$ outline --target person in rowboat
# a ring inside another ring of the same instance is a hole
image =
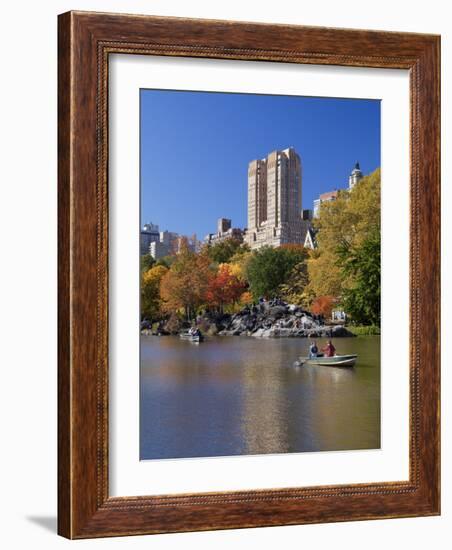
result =
[[[312,341],[310,347],[310,353],[309,357],[312,358],[318,357],[317,356],[318,352],[318,348],[315,341]]]
[[[327,344],[322,350],[324,353],[325,357],[334,357],[335,355],[336,350],[334,346],[331,341],[329,339]]]

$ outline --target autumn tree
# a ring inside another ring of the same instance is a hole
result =
[[[246,291],[240,296],[239,303],[242,306],[248,306],[252,305],[254,301],[252,293],[248,291]]]
[[[335,298],[332,296],[318,296],[313,302],[311,306],[311,312],[315,315],[323,315],[324,317],[331,318],[333,307],[335,303]]]
[[[319,214],[315,221],[317,248],[311,255],[308,264],[309,284],[307,290],[312,296],[331,296],[341,299],[348,308],[352,306],[351,295],[355,296],[354,306],[355,315],[359,311],[356,290],[361,298],[366,285],[358,280],[364,280],[364,270],[353,269],[351,265],[357,265],[358,257],[362,260],[361,254],[375,252],[373,266],[380,262],[379,256],[369,243],[375,240],[375,235],[380,234],[380,168],[365,177],[349,191],[340,191],[336,200],[321,204]],[[379,304],[380,285],[378,277],[368,278],[367,299],[375,304]],[[354,295],[351,289],[355,289]]]
[[[164,277],[168,270],[165,266],[155,266],[143,273],[141,280],[141,316],[150,320],[154,320],[159,318],[161,314],[160,289],[161,280]]]
[[[335,249],[329,249],[321,250],[317,249],[312,252],[307,262],[309,284],[306,290],[307,294],[313,297],[327,295],[340,296],[343,286],[343,274],[340,266],[338,263],[338,256]]]
[[[185,317],[189,320],[194,316],[198,307],[204,303],[210,272],[210,261],[206,254],[196,254],[190,250],[186,243],[182,243],[181,248],[170,268],[161,281],[160,294],[162,301],[162,308],[169,313],[173,313],[183,309]]]
[[[365,177],[355,185],[353,189],[339,191],[337,199],[321,203],[319,215],[314,222],[317,231],[316,238],[319,250],[335,252],[338,246],[356,244],[366,238],[374,229],[380,227],[380,168]]]
[[[229,264],[220,264],[217,273],[211,275],[209,281],[206,292],[206,301],[208,306],[216,308],[219,312],[223,313],[224,309],[224,306],[235,303],[239,300],[245,289],[245,283],[233,274]]]
[[[232,273],[242,281],[247,282],[246,275],[247,265],[253,254],[247,245],[242,245],[237,251],[230,259],[228,262],[231,268]]]

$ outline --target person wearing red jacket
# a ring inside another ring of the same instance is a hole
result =
[[[324,356],[327,357],[333,357],[335,354],[336,350],[334,346],[331,341],[329,339],[327,345],[321,350],[324,352]]]

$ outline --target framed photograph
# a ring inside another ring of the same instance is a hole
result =
[[[58,199],[59,211],[58,531],[67,539],[432,515],[440,514],[439,346],[440,146],[439,141],[440,37],[431,35],[81,12],[59,15]]]

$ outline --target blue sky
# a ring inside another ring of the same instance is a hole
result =
[[[251,160],[264,157],[273,150],[293,146],[301,157],[302,167],[302,196],[303,208],[312,208],[312,201],[321,193],[347,186],[349,174],[357,160],[366,175],[380,165],[380,104],[379,100],[345,99],[155,90],[141,90],[141,224],[151,221],[158,224],[160,228],[188,235],[196,233],[199,239],[216,230],[216,222],[219,217],[231,218],[234,227],[247,227],[247,167]]]

